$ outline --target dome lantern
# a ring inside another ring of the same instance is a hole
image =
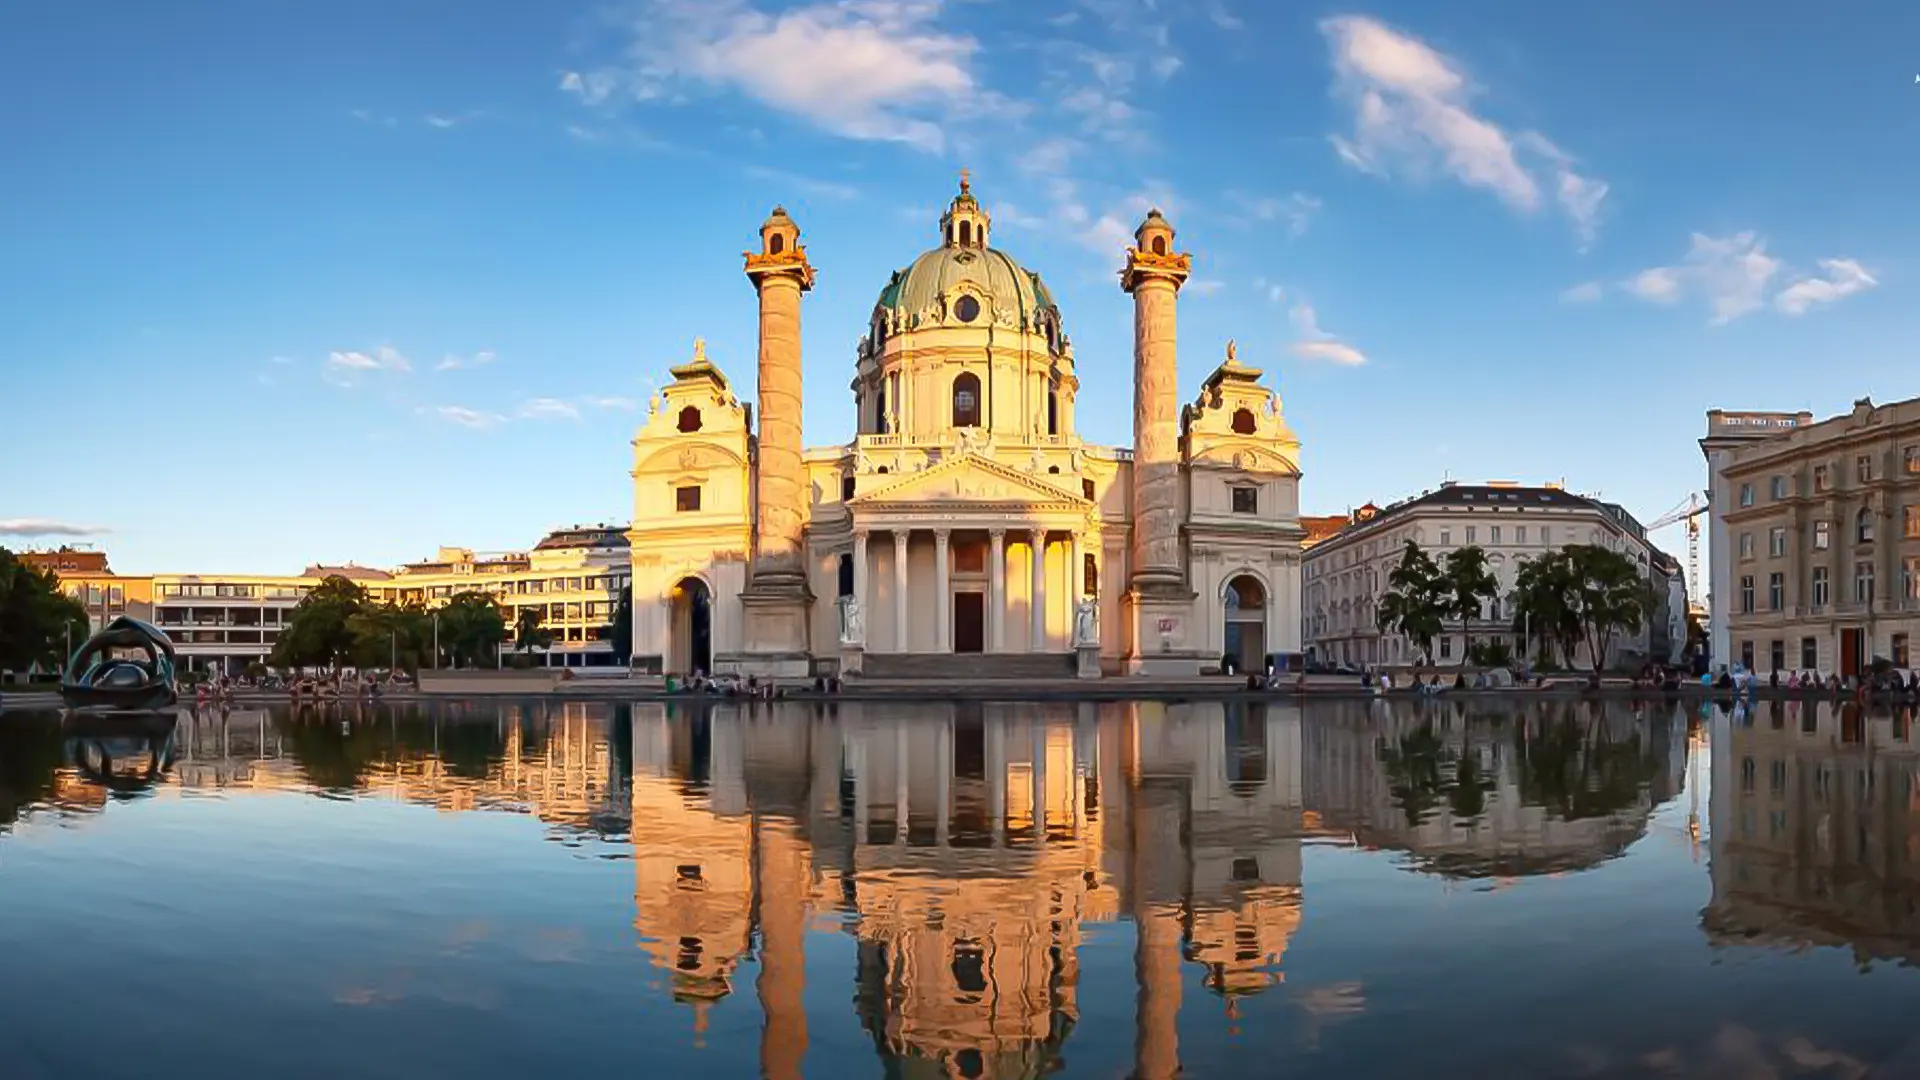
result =
[[[940,220],[944,247],[953,248],[985,249],[988,245],[990,217],[971,193],[969,172],[963,168],[960,175],[960,190]]]

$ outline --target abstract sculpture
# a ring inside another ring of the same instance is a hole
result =
[[[69,707],[125,712],[152,712],[173,706],[177,701],[174,646],[164,632],[145,622],[122,615],[89,638],[70,658],[61,683],[61,697]]]

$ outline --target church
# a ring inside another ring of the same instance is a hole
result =
[[[1302,530],[1298,514],[1299,444],[1259,371],[1237,361],[1231,341],[1190,404],[1178,394],[1178,297],[1192,263],[1158,209],[1145,215],[1118,278],[1134,309],[1132,446],[1102,446],[1083,441],[1076,427],[1082,377],[1064,316],[1040,276],[992,244],[991,218],[965,177],[939,223],[939,241],[883,283],[851,363],[858,429],[841,445],[803,447],[801,316],[816,275],[794,219],[776,206],[743,267],[758,296],[758,360],[752,405],[699,343],[656,396],[633,443],[633,667],[649,673],[726,673],[792,679],[834,674],[880,677],[1058,677],[1260,670],[1268,654],[1299,651]],[[1122,370],[1114,358],[1099,358],[1089,374],[1110,380]]]

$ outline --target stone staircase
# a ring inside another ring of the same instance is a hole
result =
[[[1073,655],[1065,653],[1001,654],[952,654],[938,653],[884,654],[868,653],[863,659],[864,677],[878,679],[996,680],[1072,678],[1075,671]]]

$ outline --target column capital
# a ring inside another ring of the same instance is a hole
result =
[[[932,530],[939,545],[946,546],[950,541],[951,529],[946,527],[942,527]]]
[[[908,544],[910,533],[911,530],[897,528],[892,531],[894,547],[899,548],[905,548]]]
[[[997,527],[988,530],[990,538],[997,541],[1003,541],[1008,529],[1003,527]]]

